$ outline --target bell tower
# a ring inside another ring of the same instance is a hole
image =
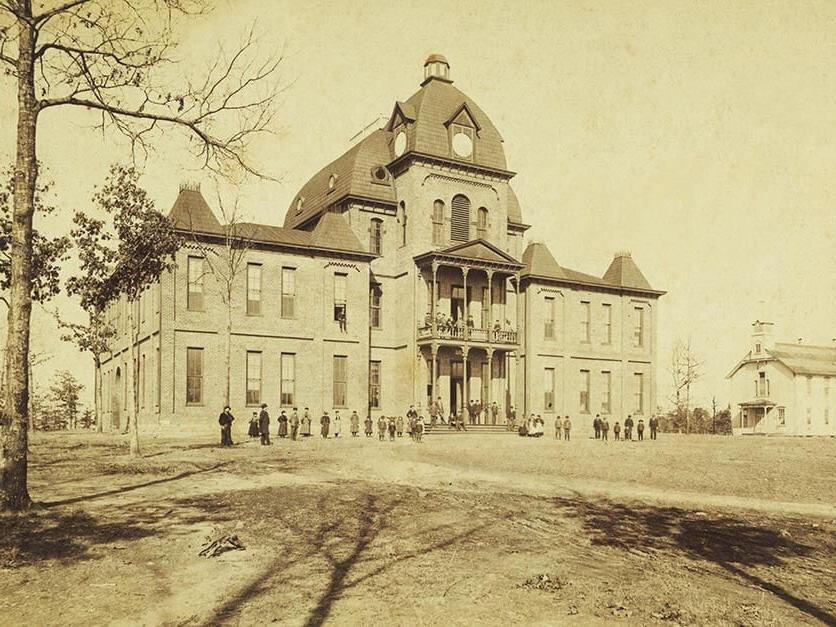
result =
[[[450,78],[450,66],[448,61],[443,55],[434,53],[427,58],[424,64],[424,79],[421,84],[422,86],[435,79],[450,83],[454,82]]]

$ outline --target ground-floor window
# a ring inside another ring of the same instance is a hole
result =
[[[590,370],[580,370],[580,383],[579,404],[579,408],[582,413],[589,413],[590,401]]]
[[[783,407],[779,407],[778,410],[778,425],[781,426],[785,426],[785,408]]]
[[[281,353],[281,380],[280,395],[281,405],[291,407],[295,405],[295,354],[285,353]]]
[[[643,373],[634,373],[635,391],[634,389],[635,401],[635,409],[634,413],[639,414],[643,414],[643,403],[644,397],[643,393],[644,389],[644,377]]]
[[[602,371],[601,408],[601,412],[607,414],[611,413],[611,386],[612,376],[610,371]]]
[[[203,384],[203,348],[187,348],[187,362],[186,393],[186,403],[190,405],[197,405],[202,404],[203,400],[202,396]]]
[[[334,356],[333,361],[333,404],[335,408],[342,408],[347,407],[347,356]]]
[[[381,406],[381,361],[370,361],[369,368],[369,404],[372,409],[379,409]]]
[[[262,369],[262,353],[254,351],[248,351],[246,355],[246,405],[258,405],[261,401]]]
[[[554,412],[555,396],[555,368],[546,368],[544,372],[544,411],[549,412]]]

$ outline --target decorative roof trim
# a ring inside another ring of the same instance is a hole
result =
[[[572,286],[577,285],[595,289],[599,289],[607,292],[621,294],[640,294],[658,297],[666,294],[666,291],[650,290],[639,288],[627,287],[609,284],[588,282],[569,278],[557,278],[525,273],[521,275],[521,281],[539,281],[562,285]]]
[[[439,179],[448,182],[460,183],[466,185],[489,189],[496,195],[497,200],[499,200],[499,192],[494,186],[484,182],[478,181],[473,181],[466,179],[442,174],[436,173],[430,173],[423,178],[422,187],[431,179]]]
[[[478,121],[468,105],[467,102],[463,102],[454,112],[453,115],[444,122],[444,126],[449,128],[451,124],[455,123],[456,118],[464,111],[466,112],[472,123],[477,133],[481,132],[481,127],[478,122]]]
[[[512,171],[493,168],[475,163],[446,158],[415,151],[408,151],[403,155],[395,159],[388,164],[390,171],[396,176],[413,162],[423,161],[429,164],[440,164],[464,172],[473,172],[481,174],[487,173],[494,176],[499,180],[507,181],[514,177],[517,173]]]

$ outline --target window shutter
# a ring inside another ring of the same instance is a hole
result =
[[[471,220],[470,209],[470,201],[464,195],[457,195],[452,199],[451,208],[451,239],[455,241],[469,241],[470,222]]]

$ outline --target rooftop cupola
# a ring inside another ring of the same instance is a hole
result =
[[[773,323],[756,320],[752,325],[753,329],[752,334],[752,351],[755,357],[761,355],[766,351],[774,348]]]
[[[450,65],[446,58],[440,54],[431,54],[426,60],[424,64],[424,78],[423,85],[434,79],[441,80],[445,82],[452,83],[450,76]]]

